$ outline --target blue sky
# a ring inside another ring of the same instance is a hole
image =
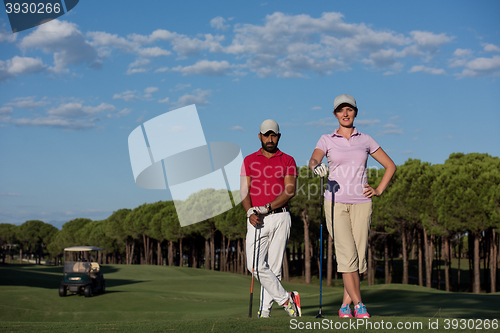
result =
[[[132,208],[144,203],[171,199],[168,191],[142,189],[135,184],[128,154],[127,138],[131,131],[145,121],[182,106],[196,104],[207,142],[234,142],[245,156],[259,149],[258,128],[263,119],[273,118],[280,124],[282,135],[279,148],[295,158],[298,165],[306,165],[320,135],[331,132],[338,126],[331,112],[335,96],[346,92],[356,98],[360,111],[355,123],[359,130],[372,136],[399,166],[410,158],[442,164],[452,152],[480,152],[499,157],[500,69],[500,1],[438,1],[269,1],[265,2],[205,1],[100,1],[82,0],[70,13],[41,26],[12,34],[5,11],[0,16],[0,222],[20,224],[33,218],[58,225],[78,217],[104,219],[117,209]]]

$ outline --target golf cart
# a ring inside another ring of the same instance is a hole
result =
[[[59,290],[59,296],[63,297],[67,295],[67,291],[74,294],[83,294],[87,297],[90,297],[96,291],[103,293],[105,292],[105,281],[99,265],[96,261],[98,251],[102,251],[102,248],[90,246],[76,246],[74,247],[69,247],[64,249],[64,257],[63,280],[60,285]]]

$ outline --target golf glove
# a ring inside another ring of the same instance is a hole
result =
[[[314,167],[313,172],[317,175],[321,177],[323,177],[327,175],[328,168],[327,167],[324,163],[319,163]]]
[[[268,209],[264,206],[259,206],[261,207],[251,207],[247,212],[247,217],[249,217],[254,214],[266,214],[268,213]]]

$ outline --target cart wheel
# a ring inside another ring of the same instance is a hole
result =
[[[61,297],[65,297],[66,295],[66,287],[62,285],[60,285],[59,290],[59,296]]]
[[[106,288],[105,284],[105,280],[103,278],[102,282],[101,291],[103,293],[105,293],[105,286]]]
[[[85,297],[91,297],[92,295],[92,287],[91,285],[87,285],[86,287],[85,285],[84,292]]]

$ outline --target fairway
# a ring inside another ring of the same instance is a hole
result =
[[[163,266],[115,265],[104,265],[103,270],[107,288],[106,293],[88,298],[74,294],[63,298],[58,296],[58,287],[62,277],[62,267],[26,265],[0,265],[0,332],[30,331],[71,332],[79,331],[83,332],[109,330],[124,332],[151,331],[206,332],[210,331],[225,332],[244,332],[252,330],[287,331],[298,326],[299,321],[305,325],[311,325],[320,320],[314,318],[318,312],[319,288],[317,284],[283,283],[287,290],[300,291],[303,317],[292,324],[285,312],[275,305],[270,319],[257,319],[259,283],[254,298],[254,318],[248,318],[248,306],[250,283],[250,276],[246,276],[199,269]],[[445,319],[475,319],[474,325],[484,325],[483,319],[499,319],[500,294],[487,294],[449,293],[417,286],[389,285],[362,286],[363,298],[372,316],[371,323],[392,323],[394,329],[398,322],[408,323],[417,322],[423,323],[419,331],[426,331],[430,322],[438,322],[440,330],[444,329]],[[327,320],[322,322],[323,326],[347,321],[336,316],[342,300],[342,286],[328,287],[323,286],[323,314]],[[356,327],[362,332],[365,327]]]

